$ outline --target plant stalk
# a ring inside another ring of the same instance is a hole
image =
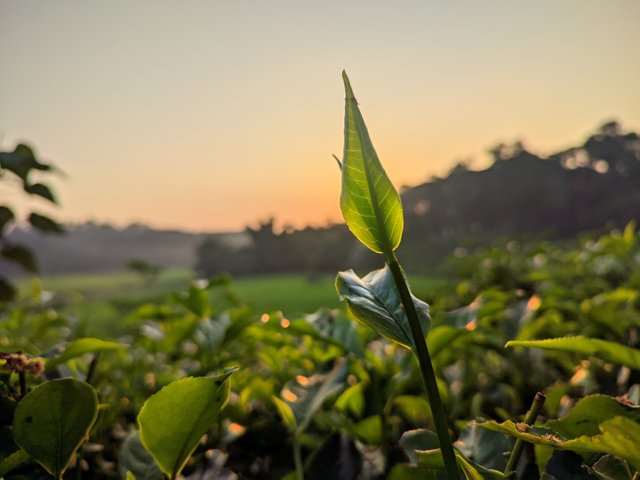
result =
[[[444,408],[439,393],[435,374],[425,339],[406,280],[394,251],[385,255],[386,262],[391,271],[409,322],[415,348],[415,352],[426,389],[432,412],[437,435],[447,474],[450,480],[458,480],[459,476],[456,459],[449,432]]]
[[[508,460],[504,473],[505,477],[509,477],[515,471],[523,449],[524,443],[521,439],[517,439]],[[530,425],[534,423],[537,418],[546,399],[545,394],[538,392],[535,396],[529,411],[525,417],[524,422],[525,424]]]
[[[302,461],[301,450],[301,446],[299,440],[298,434],[294,432],[293,441],[293,445],[295,468],[295,480],[304,480],[304,469]]]

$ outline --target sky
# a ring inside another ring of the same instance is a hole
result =
[[[331,155],[342,153],[344,95],[340,74],[346,68],[380,159],[396,187],[420,184],[433,175],[444,175],[458,160],[471,158],[481,166],[491,145],[519,140],[539,155],[577,144],[607,120],[618,119],[626,129],[640,130],[640,64],[638,60],[640,4],[639,0],[540,0],[533,2],[459,0],[455,2],[415,0],[270,1],[86,0],[0,0],[0,150],[12,150],[17,142],[29,142],[42,160],[51,161],[66,173],[51,180],[61,203],[53,216],[68,223],[90,220],[123,226],[131,222],[196,231],[233,231],[275,215],[280,225],[322,225],[339,220],[340,173]]]

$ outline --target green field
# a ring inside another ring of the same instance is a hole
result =
[[[53,293],[71,308],[80,316],[101,317],[113,317],[116,311],[122,311],[146,301],[157,300],[173,292],[185,289],[192,277],[192,272],[188,270],[168,270],[163,272],[153,281],[149,282],[130,272],[117,272],[101,274],[82,274],[51,276],[45,277],[41,280],[43,289]],[[333,275],[325,275],[314,278],[299,274],[283,274],[234,279],[231,284],[231,290],[244,302],[250,305],[258,312],[266,312],[281,310],[288,314],[311,312],[323,307],[340,307],[335,288]],[[411,277],[411,284],[416,295],[423,296],[439,285],[442,281],[420,276]],[[23,292],[29,288],[30,282],[26,281],[21,284]]]

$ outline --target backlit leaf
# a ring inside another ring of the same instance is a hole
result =
[[[67,378],[45,382],[38,386],[23,398],[16,408],[13,424],[14,439],[17,445],[30,455],[56,478],[60,478],[72,456],[87,437],[97,417],[98,411],[98,400],[95,390],[88,384],[75,379]]]
[[[582,354],[585,356],[592,356],[608,362],[620,364],[640,371],[640,349],[634,349],[618,343],[597,339],[579,336],[540,340],[514,341],[507,342],[506,347],[528,347],[567,352]]]
[[[404,224],[401,200],[398,194],[383,168],[374,149],[347,75],[342,73],[346,93],[345,104],[344,149],[342,164],[342,186],[340,202],[341,210],[347,226],[362,243],[374,252],[386,254],[390,253],[400,245]]]
[[[215,377],[191,377],[175,381],[165,387],[146,401],[137,417],[140,428],[140,439],[145,448],[151,454],[162,471],[172,479],[176,478],[184,467],[200,440],[217,418],[219,412],[226,403],[229,393],[229,384],[227,380],[233,369]]]

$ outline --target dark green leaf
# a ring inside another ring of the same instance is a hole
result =
[[[35,213],[31,213],[28,219],[30,224],[35,228],[43,232],[48,233],[60,233],[64,232],[64,228],[59,224],[53,220],[46,216],[39,214]]]
[[[2,257],[10,261],[17,263],[25,269],[33,273],[37,272],[37,267],[35,258],[30,249],[27,248],[21,245],[11,244],[5,244],[0,253]]]
[[[17,292],[16,288],[4,277],[0,277],[0,302],[8,302],[14,299]]]
[[[470,422],[461,432],[458,440],[456,443],[457,448],[470,460],[487,468],[503,471],[505,469],[507,456],[505,454],[511,451],[515,442],[512,438],[501,433],[478,427],[476,422]]]
[[[135,431],[128,435],[122,445],[119,457],[119,465],[121,474],[124,475],[128,472],[132,473],[137,480],[162,480],[164,475],[155,462],[152,456],[144,447],[139,437],[139,432]]]
[[[17,445],[29,454],[51,474],[59,478],[65,470],[72,456],[87,437],[97,417],[98,411],[98,399],[95,391],[89,384],[69,378],[43,382],[23,398],[16,408],[13,424],[14,439]]]
[[[601,480],[631,480],[633,473],[625,462],[611,455],[604,455],[591,467],[587,467],[587,469],[592,475]]]
[[[219,412],[228,400],[229,384],[227,380],[233,369],[215,377],[191,377],[173,382],[148,399],[143,406],[138,416],[138,421],[140,428],[140,439],[145,448],[149,451],[162,471],[173,480],[179,475],[200,440],[217,418]]]
[[[34,183],[36,184],[26,185],[25,183],[24,190],[31,195],[36,195],[48,200],[53,203],[57,203],[57,201],[51,190],[48,186],[41,183]]]
[[[385,266],[384,268],[371,272],[362,279],[351,270],[339,273],[336,279],[336,288],[341,300],[346,300],[348,310],[355,318],[371,328],[379,334],[388,338],[408,348],[413,348],[413,339],[408,321],[396,286],[389,268]],[[412,296],[423,332],[427,332],[430,321],[428,304]]]
[[[373,146],[346,73],[342,73],[346,93],[345,106],[344,147],[342,170],[342,187],[340,203],[343,216],[348,227],[361,242],[374,252],[388,254],[397,248],[401,240],[404,222],[400,197],[389,179],[380,162]]]
[[[18,144],[13,152],[0,152],[0,168],[6,169],[12,172],[26,182],[29,173],[31,169],[46,171],[52,168],[48,165],[40,163],[35,157],[33,150],[29,146],[22,144]]]
[[[0,462],[0,478],[4,478],[5,475],[11,471],[25,464],[31,460],[31,456],[23,450],[17,450],[4,459]]]

